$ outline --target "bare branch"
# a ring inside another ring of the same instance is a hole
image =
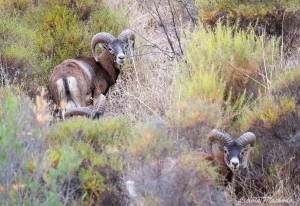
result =
[[[170,0],[168,0],[168,3],[172,17],[173,28],[174,28],[176,38],[177,38],[178,43],[181,54],[182,56],[184,52],[183,51],[181,44],[181,40],[176,28],[175,16],[174,13],[173,8],[171,4]]]
[[[173,44],[169,36],[168,31],[160,14],[160,11],[159,13],[157,2],[156,4],[155,0],[152,0],[154,4],[156,11],[156,13],[159,18],[161,27],[163,28],[164,33],[166,37],[170,47],[174,54],[176,54],[176,52],[174,48]]]

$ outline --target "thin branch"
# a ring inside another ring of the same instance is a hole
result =
[[[174,52],[166,51],[162,49],[156,44],[152,42],[142,35],[136,31],[132,29],[129,29],[134,32],[147,42],[151,44],[151,45],[159,50],[170,58],[174,58],[174,57],[169,55],[168,53],[174,54]]]
[[[156,11],[156,13],[159,18],[161,27],[162,27],[168,42],[174,54],[176,54],[173,44],[169,36],[167,29],[165,25],[158,9],[158,5],[156,4],[155,0],[152,0],[154,4]]]
[[[170,0],[168,0],[168,2],[170,10],[172,17],[172,21],[175,33],[175,35],[177,39],[181,54],[182,56],[183,54],[183,50],[181,44],[181,40],[176,28],[175,16]]]
[[[283,32],[284,28],[284,24],[285,12],[283,13],[282,26],[281,24],[282,30],[282,35],[281,39],[282,37],[281,42],[281,55],[280,60],[281,58],[280,64],[281,62],[281,68],[283,68],[283,57],[284,43],[284,30]]]
[[[154,114],[162,121],[164,120],[149,106],[137,97],[134,95],[126,91],[125,92],[126,94],[133,97],[137,100],[143,105],[147,108]]]
[[[134,52],[132,47],[130,47],[130,53],[132,57],[132,61],[135,72],[137,83],[137,88],[139,88],[140,84],[139,77],[138,79],[138,74],[136,69],[135,58],[134,60],[135,55],[134,57],[133,52]]]
[[[191,14],[187,6],[189,4],[185,3],[184,3],[181,1],[183,5],[183,6],[186,10],[194,25],[197,25],[197,21],[195,19]]]
[[[225,58],[223,57],[219,54],[219,56],[232,66],[234,68],[241,72],[241,73],[245,75],[249,78],[256,82],[258,84],[266,89],[269,89],[267,87],[255,79],[251,77],[251,76],[247,74],[243,71],[234,65]]]
[[[127,56],[127,58],[130,58],[138,56],[145,56],[151,54],[161,54],[168,55],[163,52],[145,52],[147,53],[139,54],[134,54],[131,56]],[[169,57],[172,58],[174,57]]]

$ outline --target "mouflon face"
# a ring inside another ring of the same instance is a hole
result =
[[[110,52],[112,61],[118,63],[116,64],[123,65],[126,61],[126,52],[128,47],[128,43],[120,40],[118,39],[114,39],[112,42],[106,45],[105,44],[105,49],[106,49]]]
[[[225,146],[224,147],[224,159],[227,166],[233,171],[238,170],[241,165],[243,157],[245,150],[242,146],[235,142],[234,141],[231,145]]]

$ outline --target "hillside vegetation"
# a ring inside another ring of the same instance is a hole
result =
[[[0,205],[199,205],[241,205],[245,200],[278,201],[283,205],[298,205],[300,190],[300,144],[299,140],[300,122],[300,24],[300,3],[296,1],[243,1],[165,0],[161,1],[127,0],[106,1],[96,0],[81,1],[77,0],[0,0],[0,161]],[[48,89],[48,81],[54,67],[66,59],[82,55],[91,56],[90,41],[95,33],[102,31],[117,35],[127,27],[137,33],[134,54],[122,69],[119,79],[108,93],[105,113],[102,118],[94,120],[83,117],[74,117],[64,121],[53,119],[53,104]],[[251,130],[258,138],[250,157],[249,172],[244,180],[237,183],[236,193],[232,195],[230,187],[224,187],[224,178],[217,173],[218,169],[203,158],[200,152],[208,152],[207,135],[214,128],[230,133],[235,137]],[[134,199],[129,187],[133,179],[137,195]]]

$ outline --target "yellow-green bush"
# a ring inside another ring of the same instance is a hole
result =
[[[16,10],[20,12],[25,12],[25,11],[30,9],[34,7],[34,0],[0,0],[0,9],[8,11],[12,11]]]
[[[263,81],[260,77],[263,68],[261,68],[262,64],[266,69],[266,78],[269,79],[269,66],[275,63],[277,57],[279,52],[278,45],[278,40],[275,38],[271,38],[267,40],[265,34],[258,37],[255,34],[254,30],[250,28],[246,31],[227,25],[223,26],[219,22],[214,30],[209,30],[201,29],[193,33],[192,36],[191,42],[187,47],[187,57],[188,61],[192,66],[192,78],[196,78],[203,75],[203,71],[214,72],[217,77],[216,81],[223,80],[227,86],[227,94],[231,89],[233,99],[235,99],[244,92],[245,89],[251,93],[255,92],[255,87],[265,91],[267,90],[269,85]]]
[[[252,127],[259,122],[263,124],[259,125],[264,128],[269,129],[277,125],[282,122],[285,117],[289,114],[294,113],[298,113],[297,108],[299,104],[299,99],[298,95],[300,82],[300,74],[299,69],[296,68],[289,71],[283,72],[275,72],[272,83],[270,87],[270,92],[266,94],[261,96],[257,100],[243,108],[242,114],[236,123],[242,131],[246,131]]]
[[[263,97],[255,103],[254,109],[247,108],[243,108],[242,116],[237,122],[239,125],[241,131],[247,131],[255,124],[261,123],[260,126],[266,128],[271,128],[275,126],[279,122],[277,121],[282,121],[283,117],[291,112],[295,111],[296,107],[296,99],[290,96],[279,97],[276,101],[274,97],[268,95],[265,97]]]
[[[286,92],[286,94],[291,95],[298,96],[294,93],[291,93],[299,90],[297,89],[296,89],[300,83],[300,68],[299,66],[284,72],[278,72],[274,74],[275,77],[271,87],[272,92]],[[293,88],[294,86],[294,90]]]
[[[296,67],[294,70],[277,73],[274,74],[275,78],[270,88],[270,93],[264,94],[243,108],[239,116],[233,124],[234,128],[241,133],[249,131],[253,132],[257,136],[256,146],[251,156],[253,163],[250,168],[252,168],[251,179],[253,185],[245,191],[244,195],[254,194],[258,195],[262,195],[261,190],[276,194],[278,185],[278,179],[286,185],[286,190],[281,191],[283,196],[292,196],[295,192],[293,188],[298,185],[300,180],[298,175],[299,171],[299,161],[297,160],[299,155],[288,140],[295,135],[299,130],[299,103],[300,75],[299,71]]]
[[[118,36],[123,30],[129,26],[129,23],[126,17],[127,16],[124,16],[125,12],[121,11],[116,12],[110,9],[100,9],[102,10],[97,10],[92,12],[89,19],[88,24],[89,30],[93,33],[95,33],[103,31],[110,33],[116,36]]]
[[[81,20],[86,20],[90,15],[92,11],[103,9],[104,11],[105,9],[101,0],[95,0],[97,1],[91,0],[82,1],[80,0],[55,0],[47,1],[47,0],[41,3],[41,4],[46,7],[53,8],[57,6],[68,8],[76,13],[76,14],[80,19]]]
[[[78,189],[77,193],[83,195],[81,190],[85,191],[85,197],[79,196],[83,199],[83,204],[89,204],[95,201],[109,201],[113,204],[118,201],[122,201],[123,190],[119,188],[121,184],[121,173],[125,166],[124,159],[128,146],[128,141],[130,136],[131,130],[127,120],[123,118],[119,118],[92,120],[85,118],[75,118],[70,120],[54,125],[45,131],[46,137],[46,142],[49,148],[51,148],[49,155],[49,160],[50,170],[55,174],[60,173],[65,164],[63,159],[71,161],[67,151],[74,151],[74,163],[78,160],[80,164],[76,164],[74,168],[68,167],[66,171],[70,173],[75,172],[78,177],[81,186]],[[57,176],[65,180],[65,176]]]
[[[41,145],[39,141],[40,135],[37,133],[39,128],[36,126],[35,117],[33,111],[33,103],[26,97],[22,93],[18,88],[8,87],[2,87],[0,90],[0,157],[0,185],[1,189],[0,202],[1,205],[32,205],[34,199],[38,198],[43,192],[39,190],[38,180],[34,178],[35,166],[34,162],[38,162],[39,156],[38,149]]]
[[[26,25],[22,25],[22,20],[20,15],[13,15],[0,10],[0,16],[1,20],[0,29],[0,37],[1,41],[0,50],[1,56],[5,58],[7,63],[11,66],[22,65],[22,64],[28,66],[32,59],[36,58],[36,51],[29,49],[35,41],[36,37],[35,32],[31,28]]]
[[[37,38],[35,44],[36,42],[37,49],[40,53],[39,57],[41,61],[49,59],[50,61],[48,65],[42,69],[37,67],[35,70],[34,76],[39,77],[40,83],[45,83],[48,79],[50,74],[54,67],[60,63],[64,60],[70,58],[80,55],[89,55],[89,43],[88,34],[84,26],[83,22],[79,21],[78,17],[73,11],[68,9],[64,7],[57,6],[49,10],[45,11],[44,16],[36,33]],[[45,78],[41,80],[42,76]],[[44,75],[42,75],[46,73],[48,75]]]
[[[201,9],[200,16],[206,20],[210,19],[218,13],[222,13],[222,11],[228,11],[230,17],[235,17],[239,16],[240,17],[251,18],[259,16],[263,16],[271,13],[275,10],[283,9],[287,11],[296,11],[300,3],[296,0],[285,0],[281,1],[273,0],[268,0],[264,1],[258,0],[251,0],[253,1],[243,0],[238,1],[232,0],[212,0],[208,1],[204,0],[197,0],[197,6]]]
[[[132,161],[138,160],[141,161],[145,161],[158,160],[168,154],[172,152],[176,152],[171,138],[167,134],[165,130],[164,132],[165,127],[165,123],[158,120],[155,121],[151,121],[147,123],[140,123],[136,125],[132,129],[131,136],[129,140],[129,155]]]
[[[189,142],[190,146],[194,147],[198,147],[204,144],[206,136],[210,129],[215,128],[228,128],[233,118],[242,111],[244,106],[248,102],[252,95],[258,95],[259,91],[266,92],[270,92],[270,84],[262,79],[260,74],[265,73],[265,78],[271,81],[269,66],[275,63],[278,56],[278,41],[275,37],[267,40],[265,35],[256,36],[254,31],[251,27],[246,31],[239,29],[238,26],[233,27],[219,23],[213,30],[200,28],[192,33],[190,39],[186,41],[186,64],[181,63],[178,67],[178,72],[177,95],[174,100],[176,109],[174,109],[171,116],[174,121],[174,127],[180,127],[178,134]]]

